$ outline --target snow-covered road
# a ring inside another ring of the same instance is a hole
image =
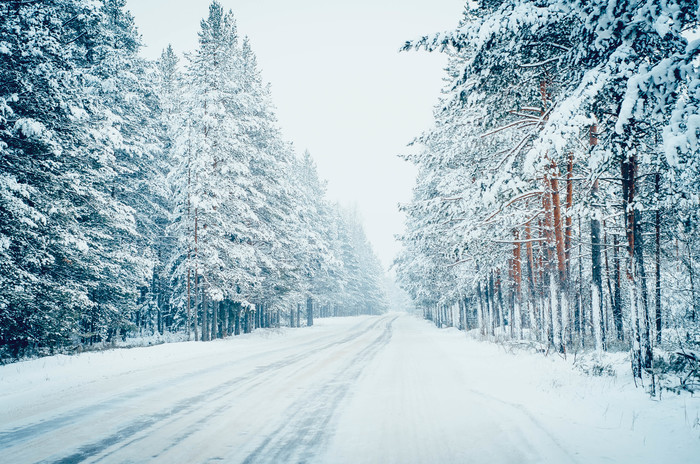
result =
[[[513,356],[502,352],[494,345],[465,340],[462,332],[440,331],[424,321],[405,315],[391,314],[386,316],[321,320],[311,329],[271,330],[211,343],[183,343],[72,356],[60,356],[0,367],[0,461],[4,463],[41,462],[182,462],[285,463],[308,462],[333,463],[474,463],[660,462],[692,462],[700,450],[699,430],[687,422],[689,403],[684,403],[685,422],[675,417],[679,413],[677,401],[656,403],[637,394],[631,404],[617,401],[635,394],[626,387],[600,383],[603,379],[588,380],[561,362],[536,355]],[[698,403],[690,398],[690,414],[697,414]],[[629,408],[631,420],[624,418]]]

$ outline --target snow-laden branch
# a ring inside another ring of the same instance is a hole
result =
[[[539,62],[531,63],[519,64],[520,67],[525,68],[529,68],[543,66],[550,63],[557,61],[558,61],[564,57],[561,56],[556,56],[558,57],[553,57]]]
[[[543,242],[548,240],[545,238],[530,238],[532,239],[514,240],[491,240],[491,243],[506,244],[523,244],[537,242]]]
[[[519,152],[527,142],[531,138],[535,135],[530,133],[525,135],[516,146],[507,151],[505,155],[501,160],[491,171],[494,172],[498,171],[510,156]]]
[[[64,44],[64,45],[68,45],[76,41],[87,34],[87,31],[84,31],[74,38]]]
[[[463,259],[450,264],[446,267],[450,268],[454,267],[460,264],[461,264],[471,261],[469,260],[474,260],[471,258],[466,258],[468,259]]]
[[[514,127],[527,127],[539,124],[540,119],[534,121],[528,120],[515,121],[515,122],[502,126],[491,131],[481,135],[481,138],[485,138],[507,129]]]
[[[523,127],[527,127],[540,124],[546,121],[548,117],[552,110],[552,108],[550,108],[536,120],[529,118],[525,120],[518,121],[499,127],[481,135],[481,139],[495,134],[502,131],[510,128],[519,126]],[[537,110],[541,112],[541,109]]]
[[[553,42],[532,42],[525,45],[528,46],[536,46],[540,45],[549,46],[560,49],[564,51],[569,52],[571,51],[571,47],[567,47]]]
[[[493,219],[505,209],[517,202],[523,200],[533,197],[533,196],[542,195],[545,191],[539,190],[534,191],[526,192],[517,196],[510,200],[490,216],[482,222],[482,225],[486,225],[490,223]]]
[[[528,225],[535,219],[545,211],[543,210],[539,210],[532,216],[525,221],[512,227],[513,229],[521,227]]]
[[[540,116],[539,115],[535,115],[524,113],[522,113],[517,110],[512,110],[508,112],[514,116],[518,116],[530,120],[539,120]],[[542,110],[538,110],[536,111],[540,111]]]

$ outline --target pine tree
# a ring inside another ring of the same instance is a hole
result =
[[[629,291],[627,311],[631,322],[633,371],[637,378],[652,368],[652,331],[662,331],[661,210],[667,211],[672,196],[661,187],[695,177],[698,127],[692,115],[698,108],[697,42],[689,44],[685,31],[697,24],[697,8],[693,2],[586,2],[558,0],[537,3],[510,0],[502,2],[480,2],[477,8],[467,9],[456,30],[407,43],[404,49],[423,48],[449,53],[450,61],[445,96],[436,111],[436,127],[416,141],[425,149],[410,159],[421,168],[413,202],[405,208],[410,213],[398,273],[404,287],[429,308],[458,298],[448,290],[434,292],[448,282],[447,288],[462,288],[477,301],[483,333],[490,333],[494,323],[513,336],[525,321],[538,338],[565,352],[575,343],[585,343],[588,326],[593,327],[598,348],[605,349],[612,317],[618,338],[623,339],[621,286]],[[650,292],[646,256],[653,250],[645,241],[645,218],[655,212],[655,293]],[[618,241],[627,245],[625,269],[620,272]],[[576,239],[591,246],[579,246],[578,267],[571,256]],[[590,253],[590,269],[585,273],[580,254]],[[612,235],[613,278],[606,244]],[[693,252],[689,250],[688,275],[693,276]],[[675,211],[693,210],[683,199]],[[587,227],[573,227],[580,218],[588,219]],[[425,274],[433,278],[425,289]],[[652,330],[652,306],[657,316]],[[627,282],[620,282],[619,274],[628,276]],[[448,273],[449,266],[463,269]],[[502,307],[503,294],[510,303]],[[594,293],[586,295],[590,283]]]
[[[123,162],[122,151],[145,149],[141,139],[124,145],[124,137],[129,135],[118,100],[107,98],[124,81],[106,72],[113,63],[134,58],[138,47],[128,16],[122,16],[122,3],[107,2],[51,1],[38,3],[7,2],[2,5],[3,139],[3,197],[8,205],[3,224],[28,224],[26,230],[8,230],[3,265],[9,276],[16,275],[23,284],[4,297],[8,332],[1,337],[10,354],[16,355],[25,350],[71,343],[76,339],[87,343],[108,340],[129,327],[129,315],[134,306],[138,285],[145,281],[144,262],[137,256],[145,249],[136,245],[138,234],[134,210],[119,197],[115,189],[119,176],[138,168]],[[16,261],[19,256],[33,256],[26,264]],[[133,98],[137,105],[144,104],[139,95]]]

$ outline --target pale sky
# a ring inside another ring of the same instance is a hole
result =
[[[466,0],[360,0],[350,1],[316,0],[219,0],[225,9],[234,11],[240,36],[248,35],[257,56],[264,80],[270,82],[280,126],[286,139],[293,142],[299,154],[308,149],[317,163],[320,175],[328,181],[328,198],[346,206],[355,207],[362,218],[367,235],[385,267],[390,265],[400,246],[393,237],[403,231],[403,216],[397,209],[398,203],[410,201],[415,169],[396,155],[407,152],[406,144],[431,126],[433,106],[438,102],[447,57],[436,53],[398,53],[399,47],[407,40],[431,33],[455,28],[461,16]],[[134,16],[145,45],[143,55],[156,59],[169,42],[180,55],[196,48],[200,20],[208,14],[209,0],[127,0],[127,6]]]

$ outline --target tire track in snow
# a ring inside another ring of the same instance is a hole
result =
[[[307,393],[303,401],[289,408],[282,423],[243,461],[244,464],[261,463],[274,463],[308,462],[321,450],[330,438],[332,433],[328,428],[340,403],[364,370],[366,366],[390,341],[392,334],[392,325],[397,316],[386,323],[381,335],[355,355],[339,370],[339,374],[333,382],[325,384]],[[322,410],[317,407],[323,405]]]
[[[86,405],[60,414],[54,417],[42,420],[5,431],[0,431],[0,450],[32,439],[43,434],[53,432],[59,428],[73,424],[77,420],[89,416],[112,410],[125,404],[132,400],[151,393],[157,392],[163,388],[162,381],[157,381],[150,384],[133,389],[102,401]],[[280,348],[237,359],[227,361],[182,374],[168,380],[168,386],[172,387],[187,381],[193,376],[205,375],[229,367],[234,367],[238,363],[269,355],[278,351],[282,351],[286,348]],[[376,326],[380,321],[374,321],[370,326],[365,328],[360,327],[367,321],[363,321],[352,327],[353,333],[341,342],[334,342],[315,349],[311,352],[316,352],[339,343],[343,343],[363,332]],[[301,348],[308,345],[318,344],[320,340],[313,340],[308,342],[295,345],[295,349]],[[131,375],[139,371],[127,371],[119,376]]]
[[[523,405],[503,400],[483,392],[469,388],[465,390],[476,396],[478,396],[488,401],[516,410],[521,415],[530,423],[536,427],[540,432],[544,436],[554,445],[556,449],[564,455],[571,463],[576,464],[578,462],[550,431],[539,422],[534,415],[527,410]]]
[[[103,440],[105,446],[100,445],[98,449],[93,450],[80,460],[93,458],[98,461],[105,459],[113,455],[118,455],[120,451],[150,437],[141,432],[158,430],[181,420],[187,421],[192,416],[198,415],[203,408],[214,407],[214,410],[180,428],[186,431],[171,439],[169,444],[157,454],[149,457],[154,459],[174,447],[180,444],[187,438],[198,431],[200,426],[204,425],[215,417],[227,411],[219,406],[227,403],[227,399],[241,397],[270,380],[269,374],[276,375],[278,370],[282,368],[292,368],[298,363],[314,364],[313,356],[318,353],[323,353],[337,346],[343,345],[357,338],[362,333],[358,332],[347,336],[341,340],[331,343],[310,351],[306,351],[286,358],[269,365],[256,368],[252,373],[242,378],[235,379],[201,393],[195,400],[189,399],[178,402],[185,405],[181,411],[156,418],[148,423],[154,427],[129,428],[128,433],[119,433],[122,439],[118,440]],[[375,321],[361,332],[363,333],[377,326],[382,321]],[[117,447],[109,450],[114,444],[121,444]],[[239,384],[241,388],[235,389]]]
[[[363,333],[372,329],[381,323],[381,318],[364,327],[364,322],[356,325],[356,329],[342,339],[333,341],[307,351],[302,351],[266,365],[255,368],[252,372],[219,384],[195,395],[187,397],[156,413],[139,417],[110,435],[92,443],[82,446],[76,451],[67,456],[54,456],[40,462],[71,463],[80,462],[93,457],[113,446],[128,440],[124,446],[138,440],[130,440],[133,436],[162,423],[167,420],[174,420],[192,413],[198,409],[202,403],[217,401],[232,393],[232,388],[250,382],[245,391],[256,387],[264,382],[263,376],[302,361],[317,353],[348,343]],[[13,446],[41,435],[53,432],[56,428],[75,425],[77,421],[100,412],[108,411],[148,392],[156,392],[164,387],[159,383],[131,391],[105,403],[103,407],[87,406],[52,419],[5,433],[0,444],[9,442]],[[245,358],[230,361],[179,376],[176,380],[182,382],[189,380],[193,377],[232,366],[241,361],[269,355],[272,351]],[[315,341],[294,346],[295,349],[319,342]],[[170,381],[167,388],[173,386]]]

